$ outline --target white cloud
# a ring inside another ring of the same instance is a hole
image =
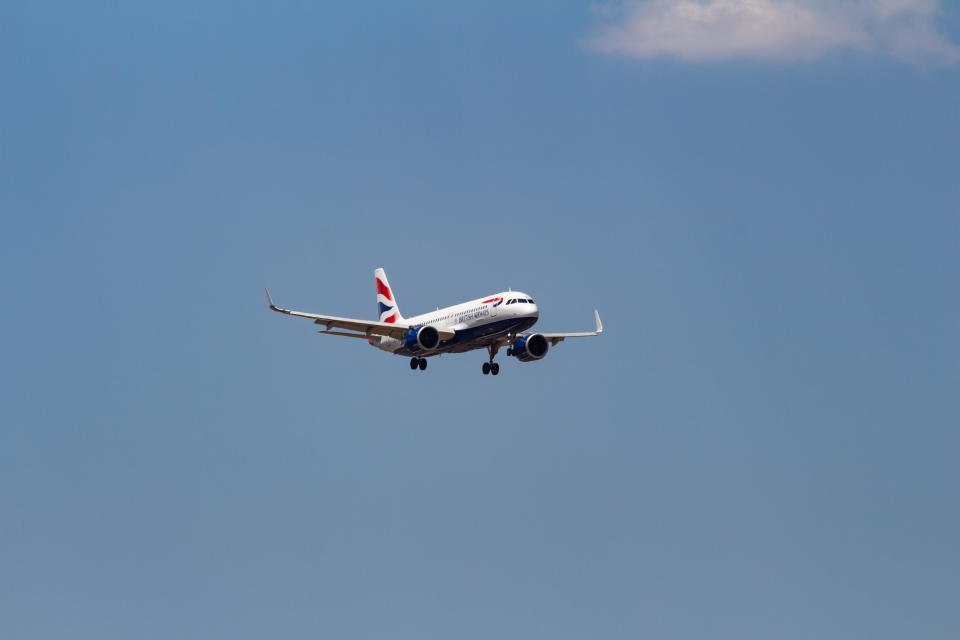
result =
[[[674,57],[689,61],[740,59],[746,58],[789,61],[817,59],[833,52],[844,50],[886,55],[917,64],[950,64],[960,62],[960,48],[935,27],[940,0],[626,0],[602,12],[612,19],[584,41],[589,48],[603,53],[639,58]]]

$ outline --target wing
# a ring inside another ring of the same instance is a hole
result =
[[[603,327],[597,310],[595,310],[595,330],[590,332],[556,333],[539,333],[545,338],[554,346],[560,342],[567,338],[595,336],[600,335],[603,331]],[[498,346],[505,346],[511,343],[508,337],[504,337],[497,340]],[[531,335],[539,332],[526,332],[521,335]]]
[[[546,339],[550,341],[551,345],[555,345],[567,338],[594,336],[600,335],[603,331],[603,327],[597,310],[595,310],[595,330],[591,332],[557,333],[541,333]]]
[[[347,318],[294,311],[277,307],[270,296],[269,291],[265,288],[270,308],[274,311],[290,315],[313,319],[315,324],[325,325],[326,330],[319,332],[352,337],[365,337],[369,335],[376,335],[392,337],[402,340],[414,326],[402,323],[389,323],[377,321]],[[449,330],[437,329],[441,340],[448,340],[454,336],[455,332]],[[333,332],[334,328],[344,329],[361,333]]]

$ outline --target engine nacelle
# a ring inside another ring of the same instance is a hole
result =
[[[411,329],[404,338],[404,346],[415,353],[435,350],[441,341],[437,329],[428,325],[415,329]]]
[[[512,353],[519,361],[524,362],[533,361],[541,359],[547,354],[549,344],[546,338],[540,334],[533,334],[528,336],[524,336],[518,339],[514,344]]]

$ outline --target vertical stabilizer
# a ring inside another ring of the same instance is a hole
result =
[[[381,322],[394,323],[403,320],[395,297],[384,270],[381,268],[376,268],[375,274],[379,319]]]

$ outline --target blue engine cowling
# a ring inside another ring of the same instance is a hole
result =
[[[516,341],[512,349],[512,355],[522,362],[527,362],[542,359],[547,353],[549,344],[546,338],[540,334],[531,334],[533,335],[523,336]]]
[[[428,325],[413,329],[408,332],[404,338],[404,346],[412,352],[417,353],[435,350],[440,342],[439,334],[436,328]]]

